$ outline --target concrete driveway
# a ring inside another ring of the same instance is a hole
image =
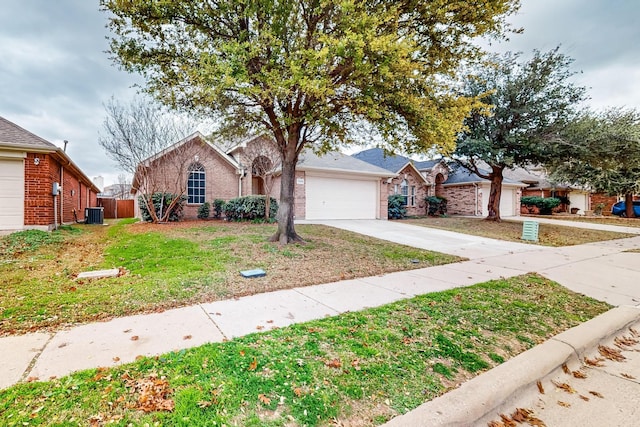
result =
[[[324,220],[310,221],[303,220],[295,222],[301,224],[321,224],[350,231],[409,246],[465,257],[471,260],[517,253],[546,250],[549,248],[524,243],[510,242],[458,233],[408,224],[394,221],[372,220]]]

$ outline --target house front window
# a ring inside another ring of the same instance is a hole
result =
[[[405,205],[406,206],[408,202],[409,188],[406,180],[403,180],[401,183],[400,187],[402,196],[403,196],[403,205]]]
[[[415,186],[411,186],[410,188],[409,201],[409,205],[411,206],[415,206],[415,199],[416,191]]]
[[[194,163],[189,168],[189,175],[187,185],[187,192],[188,198],[187,203],[192,204],[203,204],[205,201],[205,171],[203,166],[199,163]]]

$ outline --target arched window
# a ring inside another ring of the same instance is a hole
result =
[[[187,192],[188,198],[187,203],[192,204],[203,204],[205,201],[205,170],[202,164],[198,163],[194,163],[189,166],[189,175],[187,185]]]

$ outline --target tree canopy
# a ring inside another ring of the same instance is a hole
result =
[[[533,164],[546,163],[552,146],[558,139],[558,135],[575,115],[577,105],[585,96],[585,89],[571,82],[570,78],[574,73],[570,68],[572,60],[557,49],[544,53],[534,50],[532,58],[526,61],[520,61],[520,54],[507,53],[500,57],[495,57],[492,64],[482,66],[466,78],[463,93],[469,97],[479,96],[483,104],[482,108],[474,109],[465,121],[466,129],[459,134],[455,157],[458,163],[480,177],[492,181],[488,206],[488,219],[500,221],[499,209],[503,172],[506,168],[525,167]]]
[[[471,41],[477,36],[500,36],[506,29],[505,17],[519,8],[519,0],[477,0],[466,2],[406,0],[402,1],[312,0],[271,1],[267,0],[171,0],[100,0],[101,7],[110,12],[111,48],[115,61],[129,71],[143,74],[147,83],[146,90],[167,105],[215,116],[219,121],[221,133],[240,133],[268,131],[273,135],[282,157],[281,198],[276,239],[285,242],[299,239],[293,227],[293,178],[298,157],[305,146],[321,152],[356,141],[362,129],[375,134],[383,146],[408,152],[424,152],[435,147],[444,150],[453,149],[455,137],[475,100],[453,94],[447,83],[462,62],[478,58],[479,50]]]
[[[640,112],[634,109],[612,108],[601,112],[585,111],[565,129],[562,139],[563,143],[556,146],[555,154],[547,163],[555,180],[584,186],[593,190],[614,195],[625,195],[627,211],[627,216],[633,217],[632,195],[640,193]]]

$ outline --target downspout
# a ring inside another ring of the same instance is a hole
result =
[[[474,216],[479,216],[478,213],[478,185],[477,183],[473,183],[473,185],[475,189],[475,197],[474,212]]]
[[[63,196],[64,188],[64,168],[62,164],[60,166],[60,187],[61,185],[62,189],[60,192],[59,198],[60,204],[60,224],[63,225],[64,223],[64,212],[63,208],[64,204],[64,194]],[[56,224],[56,228],[57,230],[57,226]]]

